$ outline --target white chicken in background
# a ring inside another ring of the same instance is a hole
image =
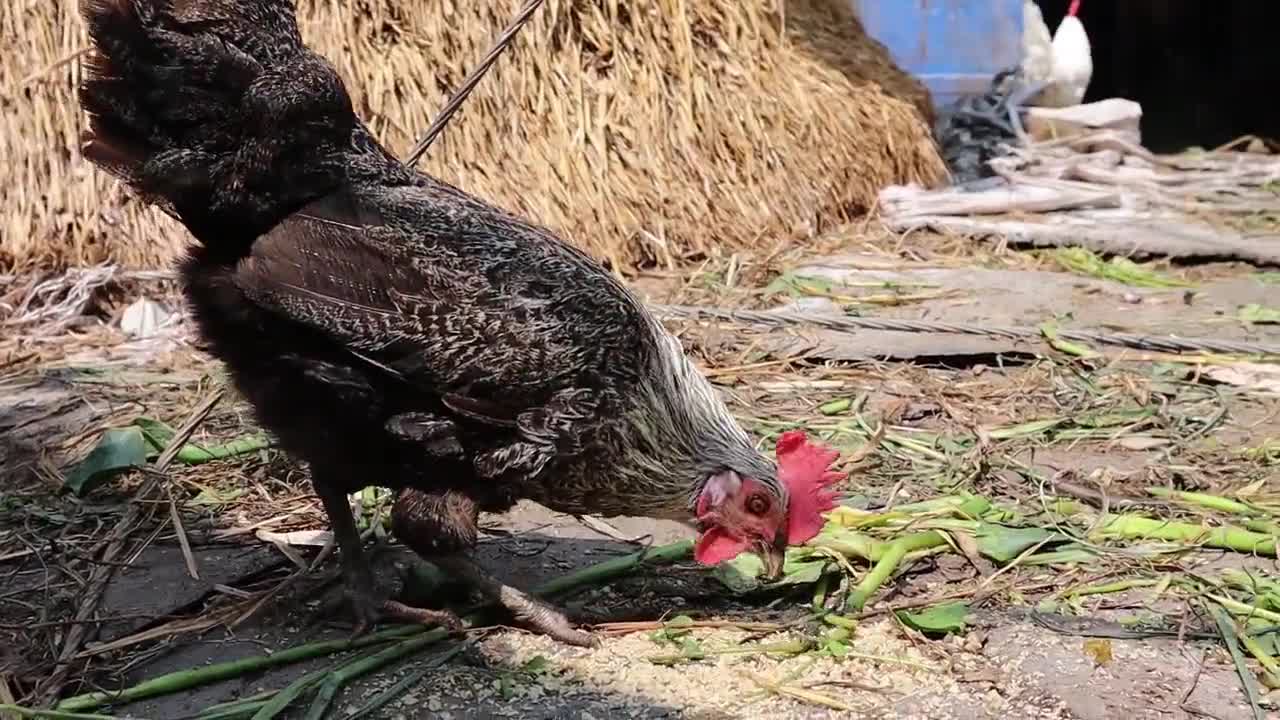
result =
[[[1034,0],[1024,0],[1023,56],[1021,71],[1028,84],[1046,83],[1046,87],[1030,104],[1048,107],[1070,107],[1081,103],[1091,80],[1093,70],[1090,40],[1077,14],[1082,0],[1072,0],[1067,13],[1050,42],[1048,29]]]
[[[1022,55],[1020,70],[1025,81],[1031,84],[1043,83],[1048,84],[1052,82],[1053,74],[1053,40],[1049,29],[1035,0],[1024,0],[1023,14]]]

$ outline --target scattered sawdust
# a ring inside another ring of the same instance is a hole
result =
[[[781,660],[756,656],[731,655],[671,667],[652,664],[643,658],[667,652],[642,633],[610,639],[598,650],[567,648],[544,637],[506,631],[480,644],[487,662],[493,667],[518,668],[545,658],[547,671],[538,677],[523,677],[493,715],[524,718],[531,704],[551,701],[552,706],[586,705],[577,710],[603,719],[655,708],[674,711],[677,718],[848,718],[887,717],[919,719],[1032,717],[1067,718],[1061,707],[1032,692],[1015,679],[998,689],[992,683],[968,679],[984,662],[980,656],[948,643],[911,642],[893,622],[881,621],[859,627],[851,647],[854,653],[893,660],[884,662],[850,657],[842,660],[805,655]],[[451,678],[434,677],[414,690],[412,701],[401,700],[398,710],[405,717],[424,717],[423,706],[435,714],[497,699],[500,683],[472,670],[450,670]],[[819,693],[854,709],[838,712],[765,692],[748,675]],[[765,644],[791,638],[784,632],[760,638],[732,630],[706,630],[693,633],[706,648],[729,646],[751,639]]]

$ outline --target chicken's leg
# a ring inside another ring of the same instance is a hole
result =
[[[598,641],[589,633],[575,629],[565,615],[550,605],[498,580],[466,556],[450,556],[431,559],[441,569],[475,586],[505,607],[520,621],[534,629],[564,643],[584,647],[595,647]]]
[[[474,545],[477,534],[478,509],[472,500],[462,493],[451,491],[429,493],[407,489],[400,492],[392,509],[392,531],[401,542],[458,579],[473,585],[508,609],[520,620],[534,629],[567,644],[592,647],[596,642],[590,634],[575,629],[564,615],[551,606],[499,581],[464,555]]]
[[[322,476],[313,485],[323,504],[340,553],[340,564],[347,597],[352,606],[355,617],[354,636],[364,634],[382,615],[414,623],[436,624],[453,629],[461,629],[461,623],[455,613],[414,608],[395,601],[380,599],[373,577],[363,551],[361,539],[341,485]]]
[[[313,472],[313,487],[320,498],[329,520],[340,555],[340,566],[346,593],[354,611],[356,623],[355,634],[362,634],[377,619],[379,607],[372,575],[363,553],[361,539],[341,484],[322,475],[323,470],[316,468]]]

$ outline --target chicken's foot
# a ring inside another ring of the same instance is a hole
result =
[[[457,614],[448,610],[434,610],[414,607],[392,600],[387,600],[382,605],[382,613],[385,617],[411,623],[430,625],[437,625],[453,631],[460,631],[465,627]]]
[[[458,580],[473,586],[508,609],[523,623],[561,642],[584,647],[595,646],[593,635],[574,629],[566,617],[552,606],[500,581],[463,554],[476,544],[478,509],[472,498],[465,493],[453,490],[426,491],[413,488],[403,488],[399,493],[391,511],[392,533],[419,555]]]
[[[473,585],[496,600],[515,615],[517,619],[534,629],[563,643],[584,647],[595,647],[599,641],[591,634],[574,628],[565,615],[552,606],[500,581],[469,558],[460,556],[430,558],[436,565],[457,578]]]
[[[313,486],[321,500],[329,520],[339,552],[339,558],[345,593],[351,605],[355,618],[354,636],[362,635],[376,622],[382,610],[383,603],[379,601],[372,574],[363,550],[361,539],[345,494],[338,483],[321,478],[313,478]]]
[[[363,549],[361,539],[345,494],[337,483],[323,482],[314,484],[329,518],[340,553],[340,562],[346,596],[353,609],[355,621],[352,637],[363,635],[378,621],[385,618],[406,622],[441,626],[451,630],[462,630],[463,624],[456,613],[446,610],[433,610],[409,606],[394,600],[384,599],[377,589]]]

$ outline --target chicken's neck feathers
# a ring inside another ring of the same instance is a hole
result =
[[[646,488],[643,514],[655,517],[688,518],[710,475],[728,469],[754,479],[771,489],[785,503],[786,493],[778,482],[775,466],[757,451],[754,444],[712,386],[683,350],[679,341],[646,310],[642,310],[653,336],[656,351],[647,381],[640,384],[626,424],[632,436],[625,444],[628,457],[619,466],[623,484]]]

